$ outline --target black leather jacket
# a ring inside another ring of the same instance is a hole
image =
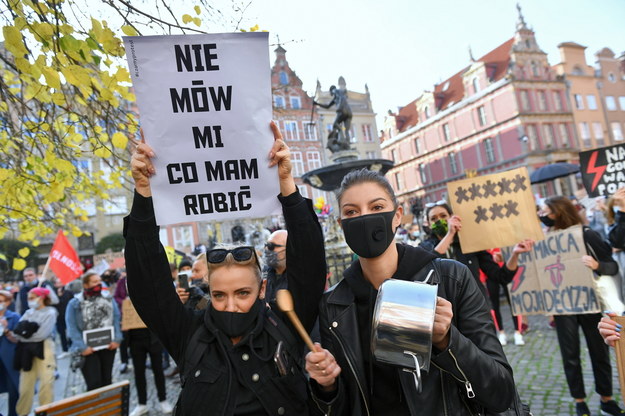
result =
[[[423,281],[438,262],[437,272],[433,274],[439,282],[438,295],[452,302],[454,315],[448,348],[443,351],[433,351],[429,373],[422,375],[423,391],[417,394],[412,375],[398,368],[397,372],[403,395],[407,398],[410,415],[482,415],[485,407],[492,411],[505,411],[514,400],[515,390],[512,372],[496,335],[486,302],[469,270],[463,265],[453,260],[435,259],[420,269],[415,268],[409,273],[411,264],[418,264],[425,254],[422,249],[404,246],[406,251],[401,257],[397,273],[392,277],[407,280]],[[371,322],[358,322],[354,294],[344,279],[326,293],[322,299],[319,314],[322,343],[335,357],[342,370],[338,383],[338,391],[333,398],[324,397],[313,380],[312,383],[314,399],[320,409],[328,415],[371,415],[361,346],[359,342],[359,331]]]

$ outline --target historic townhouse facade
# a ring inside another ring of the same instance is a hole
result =
[[[534,35],[520,13],[515,36],[480,58],[471,60],[470,65],[428,91],[394,114],[387,116],[383,131],[382,156],[395,161],[395,166],[387,175],[397,192],[401,202],[409,204],[419,197],[424,202],[431,202],[446,198],[446,183],[469,176],[486,174],[526,165],[530,170],[555,161],[577,161],[578,145],[570,105],[567,99],[566,85],[549,66],[546,54],[539,48]],[[577,186],[569,178],[552,184],[538,186],[536,190],[543,195],[556,192],[570,193]]]

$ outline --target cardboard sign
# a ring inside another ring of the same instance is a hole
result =
[[[616,192],[617,189],[625,186],[625,144],[620,144],[587,151],[579,153],[580,164],[583,184],[589,196],[593,197],[600,196],[608,196]]]
[[[121,327],[122,331],[126,331],[132,329],[141,329],[147,327],[138,314],[130,298],[126,298],[122,303],[122,316]]]
[[[500,173],[455,181],[447,184],[449,199],[453,212],[462,219],[462,228],[458,235],[463,252],[468,253],[489,249],[514,245],[524,239],[542,240],[544,236],[536,212],[536,205],[533,197],[527,170],[526,168],[519,168]]]
[[[519,266],[512,282],[508,286],[510,293],[512,310],[514,315],[535,315],[539,314],[558,315],[595,313],[601,311],[599,300],[595,291],[593,271],[582,264],[581,257],[586,254],[581,225],[560,231],[547,233],[544,240],[536,242],[532,252],[522,253],[519,258]],[[503,256],[508,259],[512,252],[512,247],[502,248]]]
[[[618,340],[615,344],[616,355],[619,380],[622,397],[625,397],[625,344],[622,340]],[[611,318],[619,324],[625,327],[625,317],[621,316]]]
[[[222,220],[245,217],[261,217],[280,212],[278,199],[279,187],[276,169],[268,167],[268,154],[273,144],[273,137],[269,125],[272,115],[271,81],[268,48],[268,32],[249,33],[124,37],[128,62],[146,141],[154,150],[157,158],[153,159],[156,174],[150,179],[157,224],[162,225],[184,222]]]
[[[114,336],[114,329],[111,325],[107,327],[105,327],[88,330],[83,331],[83,339],[86,345],[96,351],[108,348],[110,343],[113,342]]]

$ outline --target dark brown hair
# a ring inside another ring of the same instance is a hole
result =
[[[554,229],[562,230],[578,224],[583,224],[583,221],[576,207],[569,198],[562,196],[555,196],[545,199],[544,204],[548,206],[553,214],[555,215],[555,220]]]
[[[353,171],[352,171],[345,175],[337,192],[337,199],[340,205],[343,194],[350,188],[356,185],[369,182],[374,183],[381,187],[389,196],[396,210],[399,205],[392,187],[386,178],[382,175],[375,171],[371,171],[365,168]]]

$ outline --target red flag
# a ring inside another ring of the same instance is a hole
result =
[[[60,280],[63,284],[67,284],[82,274],[83,268],[76,252],[67,239],[61,230],[59,230],[50,254],[49,266]]]

